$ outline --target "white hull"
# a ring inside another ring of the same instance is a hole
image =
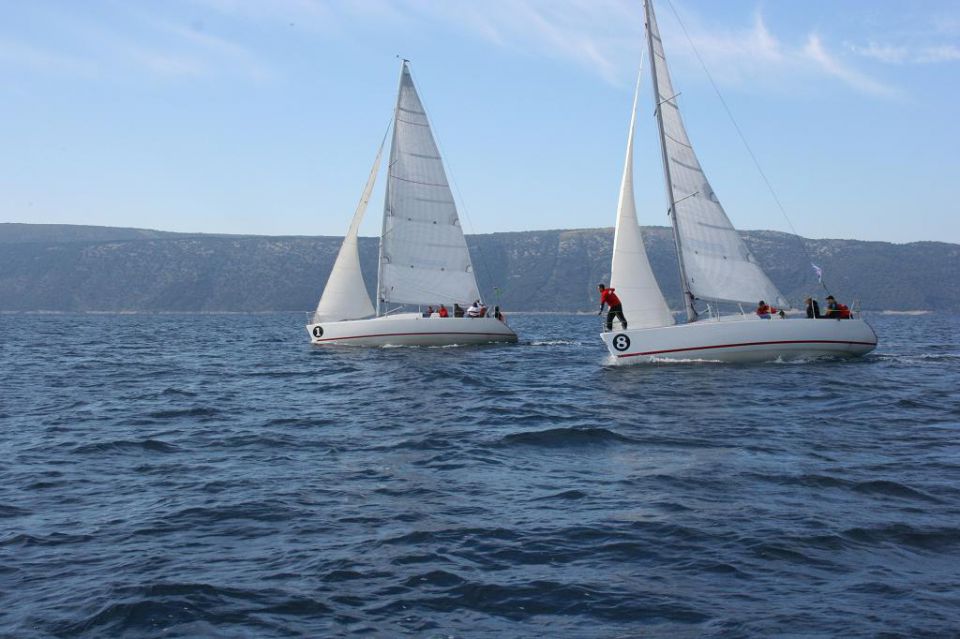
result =
[[[732,363],[749,363],[829,357],[853,357],[865,355],[876,347],[878,337],[865,321],[858,319],[839,320],[825,319],[764,319],[748,317],[732,317],[724,320],[707,320],[658,328],[621,330],[603,333],[602,338],[610,353],[618,363],[637,363],[666,361],[714,361]]]
[[[391,346],[437,346],[481,344],[499,342],[517,343],[517,335],[504,323],[492,317],[478,318],[441,318],[435,315],[427,318],[413,312],[367,319],[324,322],[307,324],[306,329],[313,344],[324,345],[344,345],[374,347]]]

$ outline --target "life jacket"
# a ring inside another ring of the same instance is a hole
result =
[[[837,314],[840,319],[851,319],[852,315],[849,308],[843,304],[837,304]]]
[[[444,318],[449,317],[449,314],[446,308],[447,307],[441,306],[438,312],[439,317]]]
[[[762,305],[757,308],[756,312],[758,316],[764,316],[772,314],[777,312],[777,309],[769,305]]]

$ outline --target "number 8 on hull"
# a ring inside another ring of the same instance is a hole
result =
[[[632,363],[668,360],[704,360],[741,363],[824,357],[859,357],[875,349],[878,339],[872,328],[860,318],[838,319],[784,319],[776,314],[760,316],[742,311],[744,303],[751,306],[759,300],[771,300],[782,307],[786,301],[739,237],[706,178],[685,130],[668,70],[651,0],[644,2],[647,45],[667,197],[676,246],[687,322],[676,324],[650,268],[636,214],[633,189],[633,143],[640,86],[639,75],[635,93],[619,202],[611,271],[611,285],[619,292],[629,329],[602,333],[602,339],[617,362]],[[706,302],[710,311],[704,318],[696,308],[696,302]],[[740,307],[740,312],[721,316],[719,309]]]

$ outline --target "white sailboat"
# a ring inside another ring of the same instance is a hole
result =
[[[407,60],[402,61],[398,96],[394,117],[380,245],[376,309],[367,294],[360,266],[357,235],[375,182],[383,148],[382,143],[357,208],[315,312],[306,328],[314,344],[356,345],[361,346],[412,345],[425,346],[517,341],[517,336],[504,322],[492,317],[469,318],[440,317],[435,313],[429,316],[419,312],[402,312],[404,305],[427,306],[460,304],[464,307],[481,298],[453,197],[427,117],[410,74]]]
[[[685,130],[669,74],[651,0],[644,1],[647,43],[667,196],[679,261],[679,269],[687,322],[675,323],[649,265],[636,216],[633,189],[633,141],[640,81],[638,76],[621,187],[613,254],[611,286],[620,294],[629,329],[602,333],[602,339],[618,364],[667,360],[706,360],[728,362],[758,362],[829,356],[861,356],[876,348],[877,336],[863,319],[760,318],[750,311],[720,315],[722,305],[754,305],[761,299],[782,307],[787,302],[760,267],[735,230],[705,176]],[[708,314],[695,310],[696,301],[707,303]]]

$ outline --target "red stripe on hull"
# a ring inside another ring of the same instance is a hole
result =
[[[469,335],[492,336],[496,336],[509,337],[509,334],[499,333],[477,332],[412,332],[410,333],[394,333],[378,334],[362,335],[339,337],[319,339],[314,339],[313,342],[321,342],[380,337],[409,336],[438,335],[461,335],[465,336]]]
[[[629,354],[617,355],[618,358],[655,355],[669,353],[739,347],[748,346],[756,346],[786,344],[849,344],[862,345],[876,347],[877,342],[867,342],[840,340],[785,340],[781,341],[770,341],[728,344],[707,346],[680,348]]]

